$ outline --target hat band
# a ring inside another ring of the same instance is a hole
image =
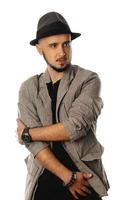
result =
[[[65,33],[67,34],[71,34],[71,31],[68,25],[66,24],[64,24],[60,22],[55,22],[57,23],[53,23],[43,27],[37,31],[36,39],[37,37],[37,39],[41,39],[41,38],[54,35],[65,34]]]

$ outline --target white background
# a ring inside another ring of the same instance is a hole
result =
[[[1,120],[0,137],[0,199],[6,200],[10,199],[17,200],[24,200],[24,191],[26,172],[26,168],[23,160],[28,152],[24,147],[19,145],[16,140],[15,135],[17,112],[17,105],[18,91],[22,81],[37,73],[43,72],[46,66],[42,58],[37,53],[35,48],[29,45],[29,41],[35,38],[36,28],[38,20],[42,15],[49,11],[57,11],[64,15],[73,31],[82,33],[81,37],[73,42],[73,58],[72,63],[97,72],[102,80],[102,88],[101,93],[104,103],[104,108],[98,122],[97,132],[98,138],[105,148],[103,158],[103,162],[108,175],[111,187],[109,191],[109,196],[104,198],[106,200],[119,200],[132,199],[133,173],[132,154],[133,150],[132,132],[132,115],[133,109],[132,104],[133,100],[132,93],[132,87],[133,83],[132,79],[133,57],[133,10],[132,1],[126,0],[81,0],[83,1],[73,0],[36,0],[25,0],[21,1],[17,0],[4,0],[0,5],[0,69],[1,73],[0,78],[0,122]]]

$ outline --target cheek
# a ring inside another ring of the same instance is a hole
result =
[[[49,61],[54,59],[55,55],[53,54],[54,53],[48,50],[46,50],[44,54],[47,60]]]

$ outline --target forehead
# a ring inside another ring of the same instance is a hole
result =
[[[69,34],[59,34],[61,35],[56,35],[50,36],[40,39],[39,43],[46,43],[44,44],[48,43],[46,44],[53,43],[62,43],[66,41],[71,41],[71,35]]]

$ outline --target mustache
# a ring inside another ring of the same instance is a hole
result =
[[[63,61],[67,60],[67,57],[65,56],[63,57],[61,57],[56,60],[57,61]]]

